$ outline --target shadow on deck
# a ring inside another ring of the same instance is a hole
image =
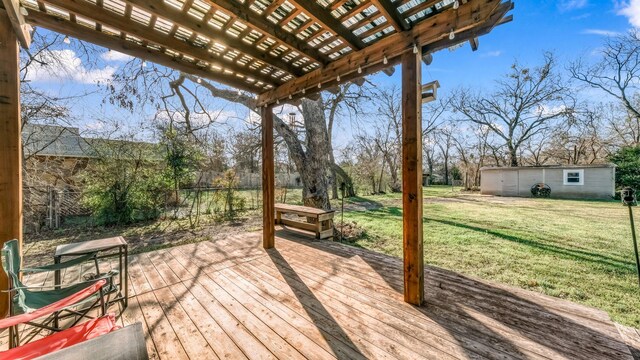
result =
[[[223,241],[197,243],[137,255],[130,258],[130,306],[120,317],[124,324],[143,321],[148,345],[152,357],[164,359],[266,358],[357,359],[371,358],[436,359],[472,358],[510,359],[514,358],[631,359],[631,354],[615,325],[603,311],[535,293],[466,277],[443,269],[428,267],[425,272],[425,303],[423,307],[414,307],[403,302],[402,260],[329,241],[318,241],[278,230],[275,249],[262,250],[260,233],[249,233],[230,237]],[[81,275],[83,270],[64,275],[67,280]],[[45,283],[49,279],[26,279]]]

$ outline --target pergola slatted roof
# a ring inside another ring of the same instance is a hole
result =
[[[402,159],[404,286],[404,301],[419,306],[424,302],[424,258],[422,220],[422,127],[421,114],[423,101],[421,63],[431,61],[431,53],[466,41],[477,50],[479,37],[489,32],[496,26],[511,20],[508,14],[513,7],[512,0],[0,0],[0,50],[0,76],[6,80],[0,83],[0,111],[6,115],[0,126],[7,141],[0,142],[0,156],[7,170],[0,173],[0,238],[22,240],[22,171],[19,85],[18,42],[28,49],[30,42],[29,24],[39,26],[136,57],[257,94],[256,106],[261,107],[262,139],[263,247],[268,250],[275,247],[274,104],[314,95],[319,91],[402,63]],[[0,290],[6,290],[9,282],[0,274]]]
[[[257,94],[260,105],[307,96],[343,81],[352,80],[395,64],[402,53],[415,48],[427,48],[436,42],[447,43],[436,48],[447,47],[468,39],[462,36],[449,40],[449,33],[460,34],[479,29],[472,34],[476,37],[488,32],[497,24],[504,21],[507,13],[514,7],[509,0],[274,0],[22,0],[19,5],[26,10],[25,22],[100,45],[121,52]],[[19,0],[3,0],[15,3]]]

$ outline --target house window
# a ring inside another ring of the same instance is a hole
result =
[[[564,185],[584,185],[584,170],[580,169],[573,169],[569,170],[563,170]]]

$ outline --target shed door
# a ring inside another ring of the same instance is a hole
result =
[[[518,196],[518,171],[502,171],[502,196]]]

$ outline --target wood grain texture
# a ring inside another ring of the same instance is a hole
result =
[[[258,98],[259,106],[279,100],[285,101],[291,93],[293,99],[301,98],[303,88],[307,96],[319,90],[316,85],[321,84],[322,90],[334,86],[338,75],[345,81],[357,77],[365,76],[379,70],[378,66],[386,57],[388,61],[387,67],[398,63],[402,54],[412,51],[414,45],[420,48],[439,41],[448,41],[451,46],[457,42],[448,40],[448,35],[452,30],[456,33],[461,33],[477,27],[486,26],[487,22],[494,21],[496,14],[503,14],[514,6],[511,1],[502,2],[495,0],[475,0],[460,5],[458,10],[447,10],[435,16],[420,22],[409,30],[390,35],[360,50],[351,53],[334,61],[319,69],[310,72],[305,75],[292,80],[276,88],[260,94]],[[361,75],[357,73],[359,67],[362,71]]]
[[[270,35],[294,48],[301,53],[313,59],[322,63],[327,63],[327,57],[315,48],[306,42],[301,40],[293,34],[274,24],[263,14],[258,14],[239,2],[226,0],[207,0],[208,3],[215,8],[220,9],[244,21],[246,25],[266,34]]]
[[[421,305],[424,300],[424,264],[423,241],[423,206],[422,183],[422,166],[421,79],[421,54],[410,52],[402,55],[402,177],[403,221],[404,284],[404,301],[416,305]]]
[[[53,31],[63,34],[138,58],[146,60],[180,71],[224,84],[239,89],[251,92],[257,92],[259,87],[253,86],[233,75],[226,74],[222,72],[214,72],[206,70],[192,63],[187,62],[158,51],[156,51],[130,41],[123,40],[118,37],[109,35],[101,32],[89,30],[84,26],[46,14],[33,11],[26,17],[31,24]]]
[[[220,43],[225,46],[234,48],[256,59],[293,74],[297,76],[302,75],[301,69],[274,56],[266,52],[261,51],[254,46],[243,42],[223,31],[209,25],[206,17],[199,21],[191,15],[183,12],[175,7],[164,2],[151,0],[126,0],[127,3],[132,4],[157,16],[167,19],[171,19],[177,25],[198,34],[201,34]]]
[[[128,308],[121,317],[123,324],[142,322],[151,359],[216,359],[333,359],[616,359],[631,360],[640,343],[637,329],[615,325],[604,311],[541,294],[468,277],[440,268],[426,267],[425,306],[417,307],[404,302],[403,260],[334,242],[312,240],[306,237],[278,231],[278,249],[264,250],[260,232],[246,233],[215,241],[207,241],[136,255],[130,258],[131,283],[143,292],[130,298]],[[85,272],[79,267],[64,274],[65,281],[72,281]],[[29,276],[27,283],[34,285],[47,282],[46,277]],[[6,335],[0,338],[0,350],[6,346]],[[139,279],[140,273],[149,279],[149,284]]]
[[[275,211],[275,185],[274,152],[273,125],[273,110],[272,106],[267,106],[262,108],[262,179],[263,201],[263,247],[267,249],[275,247],[275,221],[274,217]]]
[[[248,67],[240,65],[233,61],[226,61],[222,60],[207,49],[202,47],[196,47],[169,34],[165,34],[155,31],[149,31],[148,27],[133,20],[107,11],[100,7],[83,0],[43,0],[46,4],[51,4],[58,7],[65,8],[76,14],[95,21],[98,23],[106,24],[127,34],[133,35],[143,40],[173,49],[193,58],[206,62],[210,65],[233,71],[233,72],[242,74],[248,71]],[[261,74],[254,74],[253,77],[267,84],[278,84],[281,82],[272,77]]]
[[[324,8],[314,0],[292,0],[291,2],[298,7],[304,9],[306,14],[325,28],[337,34],[355,49],[361,49],[365,47],[364,43],[361,39],[348,29],[326,9]]]
[[[6,13],[16,36],[20,44],[24,49],[28,49],[31,44],[31,40],[30,27],[26,23],[24,17],[20,11],[20,4],[19,0],[2,0],[0,3],[4,6],[4,10]]]
[[[18,41],[6,12],[0,9],[0,160],[0,212],[0,246],[11,239],[17,239],[22,250],[22,159],[21,136],[19,62],[19,52]],[[0,293],[0,316],[4,317],[8,309],[6,293]],[[0,290],[7,290],[8,282],[4,271],[0,271]]]

